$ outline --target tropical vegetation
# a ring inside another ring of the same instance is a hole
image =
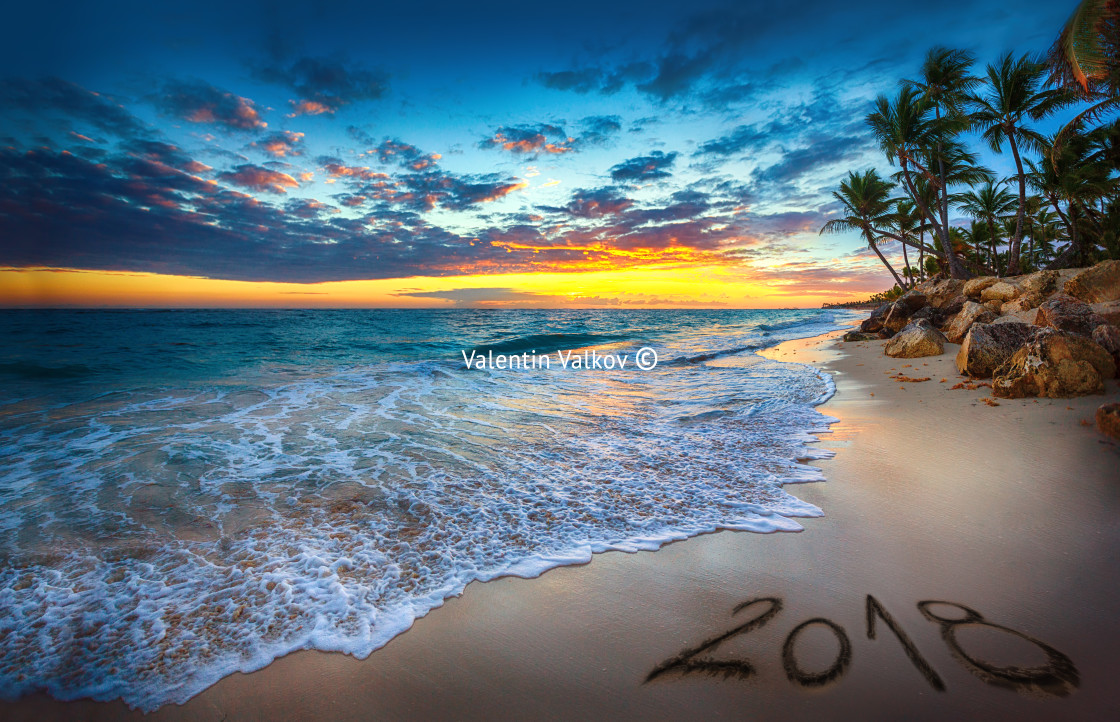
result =
[[[896,291],[938,274],[964,279],[977,275],[1015,275],[1041,269],[1084,265],[1120,256],[1120,123],[1115,116],[1120,106],[1120,0],[1082,0],[1046,56],[1006,53],[980,70],[971,52],[937,47],[929,51],[916,79],[903,80],[894,95],[880,95],[866,119],[878,146],[894,172],[886,178],[875,169],[852,171],[833,193],[840,212],[820,229],[821,234],[856,230],[892,276]],[[1013,173],[1003,179],[979,163],[976,144],[1010,157]],[[897,269],[886,256],[884,245],[893,253],[901,244],[903,265]],[[1045,127],[1058,128],[1055,114],[1064,111],[1073,116],[1063,127],[1047,135]]]

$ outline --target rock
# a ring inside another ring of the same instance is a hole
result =
[[[941,312],[937,309],[930,306],[926,306],[917,310],[910,318],[910,322],[923,319],[928,320],[935,328],[940,325],[942,318]]]
[[[960,295],[965,282],[961,280],[946,279],[935,281],[927,281],[913,289],[922,293],[926,296],[928,305],[941,310],[947,302]]]
[[[989,301],[998,301],[1002,304],[1019,296],[1022,293],[1018,287],[1005,281],[1000,281],[984,289],[981,293],[981,299],[986,302]]]
[[[1038,313],[1038,308],[1034,309],[1005,313],[991,323],[997,324],[1004,323],[1025,323],[1031,325],[1035,325]]]
[[[985,301],[980,304],[987,308],[997,315],[999,315],[1002,307],[1002,302],[998,300],[988,300],[990,301]]]
[[[1120,440],[1120,403],[1108,403],[1100,406],[1097,410],[1095,416],[1097,426],[1099,431],[1115,439]]]
[[[1000,281],[997,277],[989,276],[973,278],[966,282],[962,288],[962,294],[971,299],[979,299],[983,291],[989,287]]]
[[[900,301],[896,301],[891,306],[883,322],[883,327],[891,331],[896,333],[902,330],[907,324],[913,311],[907,304]]]
[[[997,318],[997,314],[981,305],[970,301],[965,303],[962,309],[952,321],[946,334],[948,341],[955,343],[961,343],[972,324],[976,322],[985,323],[990,323]]]
[[[1120,260],[1110,260],[1101,262],[1081,272],[1064,283],[1064,292],[1087,303],[1097,303],[1120,300]]]
[[[1004,398],[1021,398],[1031,396],[1058,398],[1105,393],[1104,379],[1115,376],[1116,366],[1110,354],[1093,341],[1083,336],[1048,328],[1039,331],[993,373],[992,396]]]
[[[1058,271],[1048,270],[1042,270],[1024,277],[1020,280],[1019,285],[1023,295],[1034,294],[1042,298],[1056,289],[1060,277]]]
[[[896,335],[894,331],[886,328],[881,328],[877,333],[877,337],[880,339],[889,339]]]
[[[848,342],[856,342],[878,340],[879,338],[877,334],[853,330],[844,334],[841,341]]]
[[[880,330],[883,326],[883,320],[890,309],[891,304],[887,303],[880,306],[874,310],[868,319],[864,320],[861,324],[860,330],[864,332],[874,333]]]
[[[927,297],[916,289],[912,289],[898,298],[897,302],[903,304],[912,312],[928,305]]]
[[[1095,303],[1090,305],[1091,309],[1108,323],[1114,326],[1120,326],[1120,301],[1109,301],[1111,302]]]
[[[1095,313],[1089,305],[1071,296],[1061,293],[1052,296],[1039,307],[1036,319],[1036,325],[1049,327],[1082,335],[1088,337],[1097,326],[1108,322],[1104,318]]]
[[[963,307],[968,300],[968,298],[962,294],[957,294],[957,295],[948,300],[944,301],[938,309],[945,315],[952,315],[958,313]]]
[[[944,352],[945,337],[926,319],[921,319],[904,327],[899,334],[892,338],[883,348],[886,355],[897,358],[914,358],[939,355]]]
[[[959,372],[974,378],[989,378],[995,369],[1007,361],[1018,349],[1038,332],[1038,328],[1021,322],[1013,323],[973,323],[956,356],[956,365]]]
[[[1107,324],[1101,324],[1093,331],[1091,339],[1111,354],[1119,369],[1120,367],[1120,328]]]

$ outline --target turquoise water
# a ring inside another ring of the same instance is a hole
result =
[[[797,461],[821,456],[804,446],[831,421],[813,409],[834,391],[830,379],[810,367],[761,359],[755,350],[839,328],[840,311],[580,311],[494,310],[396,311],[7,311],[0,314],[0,550],[0,693],[9,698],[41,689],[61,698],[117,699],[146,710],[188,698],[233,671],[252,671],[295,649],[312,648],[366,656],[471,582],[508,574],[534,576],[556,565],[584,562],[597,551],[653,549],[667,541],[721,528],[763,532],[800,529],[794,518],[822,513],[786,492],[784,484],[821,479],[818,470]],[[556,364],[557,351],[634,357],[643,346],[658,352],[656,368],[577,369]],[[462,353],[552,356],[550,367],[507,370],[465,368]]]

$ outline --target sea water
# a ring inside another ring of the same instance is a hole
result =
[[[643,550],[719,528],[763,532],[800,530],[795,518],[822,514],[786,491],[784,484],[822,479],[805,461],[825,455],[804,446],[832,420],[813,409],[834,393],[830,378],[809,366],[765,360],[754,352],[771,344],[835,330],[843,312],[740,310],[739,311],[338,310],[0,311],[0,686],[4,698],[42,690],[60,698],[118,699],[145,711],[187,699],[231,672],[254,670],[291,651],[311,648],[367,656],[472,581],[507,575],[535,576],[554,566],[586,562],[594,552]],[[634,355],[645,346],[657,351],[656,368],[577,368],[555,362],[558,353]],[[553,363],[513,369],[467,367],[463,353],[551,356]]]

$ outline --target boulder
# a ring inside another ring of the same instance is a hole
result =
[[[944,352],[945,337],[926,319],[921,319],[906,326],[884,346],[884,352],[889,356],[897,358],[914,358],[939,355]]]
[[[1101,262],[1084,270],[1065,282],[1063,291],[1087,303],[1097,303],[1120,300],[1120,260],[1110,260]]]
[[[946,333],[947,339],[955,344],[961,342],[974,322],[990,323],[997,318],[997,314],[977,303],[969,301],[965,303],[963,307],[953,320]]]
[[[979,277],[967,281],[962,288],[961,293],[971,299],[979,299],[983,291],[989,287],[1000,281],[997,277],[989,276]]]
[[[886,328],[882,328],[876,334],[878,338],[883,340],[892,338],[896,333],[891,330]]]
[[[1110,354],[1090,339],[1079,335],[1043,327],[993,373],[992,396],[1004,398],[1020,398],[1032,396],[1058,398],[1105,393],[1104,380],[1115,376],[1116,366]]]
[[[883,321],[883,327],[891,331],[896,333],[902,330],[908,323],[913,311],[907,304],[901,301],[897,301],[891,305],[889,310]]]
[[[957,294],[957,295],[943,302],[939,308],[940,311],[945,315],[952,315],[958,313],[963,307],[968,300],[968,298],[962,294]]]
[[[915,321],[923,319],[927,320],[935,327],[939,327],[943,317],[941,311],[931,306],[926,306],[917,310],[910,318],[911,323]]]
[[[1089,337],[1096,327],[1107,322],[1104,318],[1095,313],[1089,305],[1067,294],[1059,293],[1052,296],[1039,307],[1036,319],[1036,325],[1049,327]]]
[[[1013,299],[1002,304],[1000,312],[1004,314],[1019,311],[1024,311],[1037,308],[1045,301],[1045,297],[1041,294],[1037,293],[1025,293]]]
[[[1091,309],[1108,323],[1114,326],[1120,326],[1120,301],[1109,301],[1111,302],[1095,303],[1090,305]]]
[[[1120,328],[1109,324],[1102,324],[1093,331],[1091,339],[1111,354],[1120,369]]]
[[[861,324],[860,330],[864,332],[873,333],[878,332],[883,326],[883,320],[890,309],[891,304],[887,303],[880,306],[873,311],[868,319],[864,320]]]
[[[949,301],[960,295],[965,282],[961,280],[949,279],[935,281],[927,281],[913,289],[922,293],[926,296],[928,305],[941,310]]]
[[[916,289],[912,289],[898,298],[897,303],[903,304],[912,312],[928,305],[927,296]]]
[[[1118,440],[1120,440],[1120,403],[1110,403],[1101,405],[1097,410],[1095,417],[1098,430],[1106,435]]]
[[[1016,286],[1005,281],[1000,281],[984,289],[981,293],[981,299],[986,302],[989,301],[998,301],[1002,304],[1018,297],[1021,293],[1020,289]]]
[[[847,342],[856,342],[878,340],[879,338],[877,334],[861,332],[862,331],[853,330],[845,333],[842,338],[842,341]]]
[[[995,369],[1007,361],[1018,349],[1038,332],[1038,328],[1021,322],[1012,323],[974,323],[963,341],[956,357],[956,365],[959,372],[974,378],[986,378],[991,376]]]
[[[998,300],[991,300],[987,301],[984,301],[980,304],[982,305],[990,310],[997,315],[999,315],[1002,307],[1002,302]]]
[[[1034,294],[1041,297],[1051,293],[1056,289],[1060,277],[1058,271],[1048,270],[1042,270],[1023,277],[1019,282],[1020,289],[1024,295]]]
[[[1009,323],[1026,323],[1030,325],[1035,325],[1038,313],[1038,308],[1028,310],[1010,312],[1002,315],[993,321],[994,324]]]

